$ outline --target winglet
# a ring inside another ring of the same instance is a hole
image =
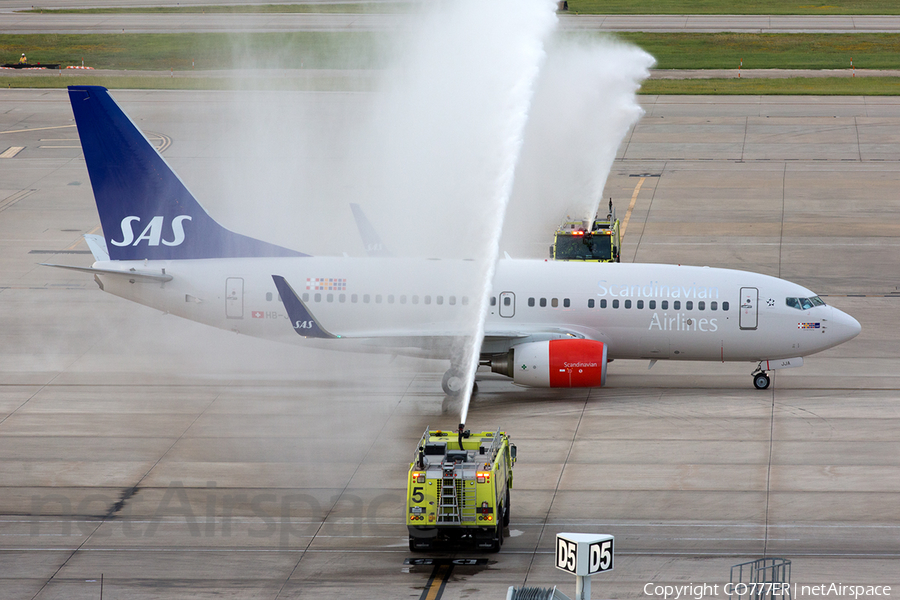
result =
[[[389,257],[391,254],[376,231],[374,227],[363,212],[360,206],[355,203],[351,203],[350,206],[366,251],[369,256],[378,256]]]
[[[311,313],[306,306],[282,276],[272,275],[273,279],[289,318],[295,331],[302,337],[313,338],[324,338],[331,339],[341,337],[332,334],[323,328]]]

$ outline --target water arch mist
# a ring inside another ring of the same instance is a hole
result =
[[[276,93],[244,94],[235,110],[240,117],[236,126],[247,153],[226,166],[222,184],[230,197],[260,197],[279,206],[277,223],[267,225],[252,218],[242,219],[242,231],[312,254],[364,254],[353,224],[350,203],[359,203],[394,256],[475,261],[477,276],[465,276],[456,282],[455,296],[470,300],[446,328],[463,333],[450,361],[465,375],[465,392],[471,389],[489,307],[491,281],[499,255],[506,250],[517,258],[544,257],[551,232],[567,214],[593,215],[622,137],[642,113],[633,96],[653,59],[636,48],[597,39],[563,39],[556,32],[555,2],[548,0],[459,0],[439,3],[416,16],[415,26],[391,39],[392,63],[383,72],[376,92],[335,96],[330,109],[343,117],[320,119],[306,106],[291,106],[289,96]],[[465,422],[469,396],[463,393],[461,422]]]

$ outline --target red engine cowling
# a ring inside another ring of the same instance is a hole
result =
[[[515,383],[535,387],[599,387],[605,385],[607,368],[607,347],[603,342],[583,339],[560,339],[541,342],[526,343],[512,348],[508,374],[513,377]]]

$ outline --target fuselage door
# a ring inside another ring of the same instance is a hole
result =
[[[243,278],[226,278],[226,297],[225,301],[226,317],[230,319],[243,319]]]
[[[499,297],[499,313],[501,317],[510,318],[514,316],[515,312],[515,294],[511,292],[502,292]]]
[[[740,313],[740,329],[746,329],[753,330],[757,329],[758,323],[758,288],[741,288],[740,292],[741,296]]]

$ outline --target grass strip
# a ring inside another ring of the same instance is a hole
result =
[[[112,7],[76,9],[35,8],[18,11],[24,13],[79,14],[172,13],[228,14],[233,13],[286,13],[351,14],[390,14],[410,12],[417,6],[410,2],[366,2],[364,3],[343,3],[271,4],[249,5],[203,5],[179,6]]]
[[[826,2],[812,0],[742,0],[738,2],[731,0],[568,0],[569,12],[589,14],[688,14],[717,15],[731,14],[758,15],[900,15],[900,5],[894,0],[830,0]]]
[[[86,74],[39,77],[10,75],[0,78],[0,87],[54,89],[74,85],[100,85],[112,89],[254,90],[360,91],[370,91],[376,89],[376,77],[344,77],[311,73],[304,77],[256,77],[243,79],[220,77],[156,77],[91,75]],[[680,80],[658,79],[645,81],[638,92],[643,95],[808,95],[873,96],[900,95],[900,78],[882,77],[858,77],[854,78],[721,79],[698,79]]]
[[[852,34],[804,33],[753,34],[747,33],[660,33],[625,32],[614,34],[618,38],[630,42],[642,48],[657,59],[656,69],[706,69],[737,68],[743,59],[744,69],[849,69],[851,58],[856,68],[873,69],[900,69],[900,35],[889,33],[856,33]]]
[[[900,95],[900,78],[886,77],[867,77],[847,78],[826,77],[820,78],[750,79],[693,79],[677,80],[661,79],[645,80],[638,93],[644,95],[806,95],[829,96],[893,96]]]
[[[387,60],[387,36],[373,32],[290,32],[286,33],[186,33],[162,34],[52,34],[0,35],[0,56],[13,63],[21,53],[26,53],[30,63],[58,63],[64,66],[84,64],[98,69],[169,70],[255,68],[367,69],[384,67]]]
[[[262,68],[364,69],[385,67],[388,63],[390,34],[376,32],[292,32],[270,33],[84,34],[0,35],[0,55],[14,62],[23,51],[34,62],[80,65],[83,58],[86,65],[106,69],[150,70],[184,70],[195,69]],[[900,35],[875,33],[829,34],[661,33],[615,33],[616,38],[638,45],[657,58],[657,67],[663,69],[736,69],[742,60],[744,69],[845,69],[850,67],[850,58],[858,69],[900,69]],[[606,33],[590,35],[611,36]]]

